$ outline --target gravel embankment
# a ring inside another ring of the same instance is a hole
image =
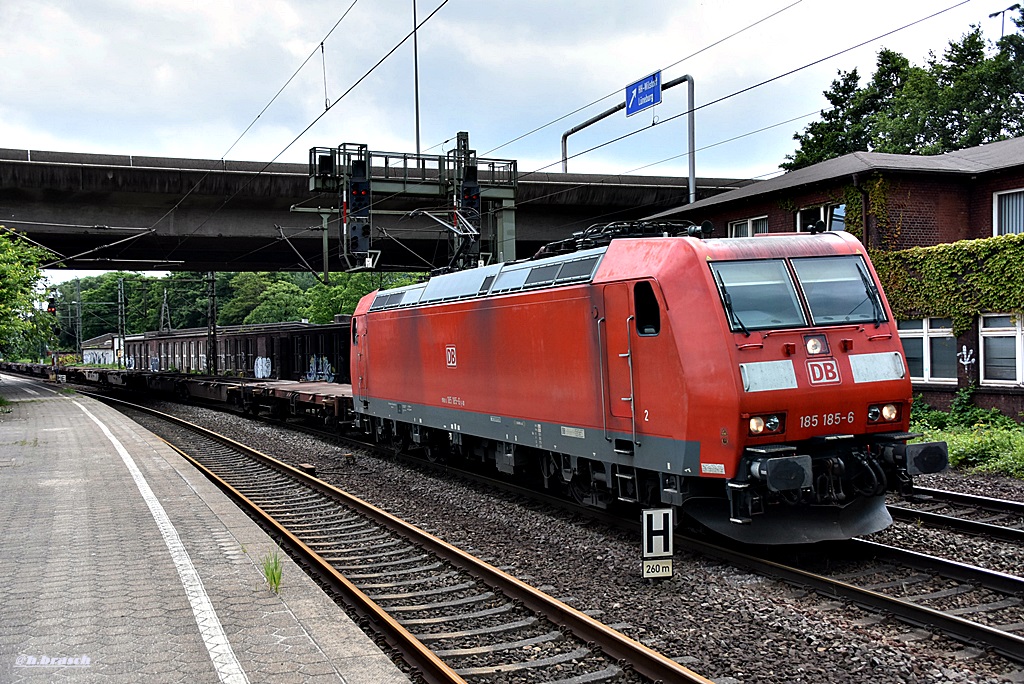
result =
[[[589,521],[570,521],[565,514],[465,484],[451,481],[382,459],[358,455],[354,464],[338,458],[343,450],[328,442],[200,408],[167,404],[161,408],[249,444],[290,463],[312,462],[320,477],[435,534],[486,559],[722,684],[729,682],[1024,682],[1024,667],[852,606],[791,587],[677,548],[674,578],[663,582],[648,582],[639,577],[639,538]],[[921,485],[1024,500],[1024,482],[989,476],[984,478],[953,473],[921,478]],[[928,530],[908,531],[902,526],[879,536],[880,542],[923,532],[916,545],[974,559],[1011,553],[973,544]]]

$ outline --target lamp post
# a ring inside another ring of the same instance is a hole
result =
[[[416,145],[417,157],[421,153],[420,130],[419,86],[418,77],[418,45],[417,8],[417,4],[416,0],[412,0],[413,16],[414,73],[414,82]]]
[[[1001,16],[1001,38],[1005,36],[1005,13],[1007,12],[1021,9],[1021,3],[1016,3],[1001,11],[990,13],[989,18],[994,18],[997,16]]]

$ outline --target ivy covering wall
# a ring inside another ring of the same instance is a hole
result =
[[[1024,234],[1013,234],[983,239],[966,240],[927,247],[918,247],[897,251],[872,251],[871,257],[895,316],[899,319],[930,317],[952,318],[955,335],[968,331],[976,317],[983,312],[1004,313],[1024,313]]]

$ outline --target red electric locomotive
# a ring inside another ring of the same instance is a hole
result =
[[[451,448],[467,457],[492,461],[500,472],[538,476],[546,487],[563,486],[580,501],[602,507],[616,500],[656,506],[671,505],[724,535],[756,543],[799,543],[854,536],[884,529],[891,521],[883,503],[885,490],[910,487],[911,476],[947,467],[945,443],[907,444],[912,389],[895,323],[862,245],[848,233],[788,234],[705,240],[697,227],[670,238],[665,225],[629,227],[658,237],[606,239],[602,245],[517,263],[500,264],[434,277],[425,283],[372,293],[361,300],[352,319],[351,377],[357,421],[380,438],[421,445],[429,456]],[[622,226],[576,236],[582,247],[625,232]]]

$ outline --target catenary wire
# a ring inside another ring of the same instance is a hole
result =
[[[333,33],[356,5],[359,0],[354,0],[338,20],[321,40],[318,46],[314,48],[302,63],[280,88],[277,92],[250,123],[238,138],[225,152],[221,157],[222,161],[227,156],[256,123],[294,79],[298,74],[314,56],[319,49],[323,56],[324,43]],[[325,93],[325,100],[327,86],[325,73],[324,77]]]
[[[322,51],[324,42],[329,38],[351,11],[359,0],[354,0],[338,20],[327,33],[316,48],[314,48],[302,63],[259,113],[221,157],[222,162],[231,151],[261,117],[316,53],[318,49]],[[149,226],[149,230],[127,240],[122,240],[103,247],[109,247],[129,241],[153,232],[158,225],[178,208],[205,180],[212,172],[211,168],[168,210]],[[54,266],[75,257],[66,257],[47,265]],[[169,257],[177,250],[177,246],[168,253]],[[325,93],[326,91],[326,72],[325,74]],[[220,206],[214,213],[219,210]]]
[[[962,1],[897,28],[892,29],[877,36],[860,42],[854,45],[752,85],[746,87],[696,107],[691,111],[697,111],[783,78],[879,40],[945,13],[960,6],[967,4],[972,0],[962,0]],[[646,127],[630,132],[569,156],[567,159],[572,159],[588,153],[650,129],[654,126],[663,124],[689,114],[691,110],[687,110],[669,118]],[[520,174],[519,179],[528,178],[531,174],[539,173],[561,162],[560,159],[540,168]],[[371,206],[395,197],[396,193],[374,201]],[[688,58],[683,58],[673,64],[678,64]],[[776,15],[771,15],[759,21],[762,21]],[[803,118],[809,115],[803,115],[796,118]],[[610,177],[623,174],[612,174]],[[789,9],[790,5],[781,10]],[[687,156],[694,152],[687,152]],[[744,134],[736,137],[744,137]]]
[[[964,0],[951,6],[857,44],[781,74],[729,94],[694,108],[693,111],[704,108],[770,83],[868,44],[886,37],[968,3],[971,0]],[[349,93],[376,68],[412,36],[414,31],[431,19],[449,0],[445,0],[437,8],[363,76],[344,93],[311,123],[269,162],[255,174],[249,178],[246,183],[229,197],[209,215],[190,233],[179,244],[199,230],[207,222],[222,208],[243,190],[256,177],[261,174],[315,124],[336,104]],[[575,158],[622,140],[656,125],[652,125],[623,135],[594,146],[573,155],[568,158]],[[547,165],[521,175],[520,178],[527,177],[532,174],[540,172],[561,162],[559,160]],[[657,123],[666,123],[689,113],[688,110]],[[789,9],[790,5],[778,11]],[[673,64],[677,64],[684,60],[680,60]],[[760,21],[767,20],[771,15]],[[174,254],[175,247],[170,254]]]
[[[684,62],[745,32],[801,3],[803,0],[796,1],[710,44],[662,68],[661,72],[667,70]],[[516,137],[482,154],[482,156],[488,155],[502,148],[521,140],[603,101],[620,93],[621,88],[606,95]]]
[[[367,78],[425,24],[433,18],[451,0],[443,0],[440,4],[422,21],[335,100],[270,160],[263,165],[258,171],[253,174],[237,189],[211,212],[191,231],[187,235],[180,239],[178,245],[170,250],[169,256],[173,254],[186,240],[197,232],[235,197],[265,171],[282,155],[326,115],[330,110],[347,96],[361,83]]]
[[[566,158],[572,159],[620,141],[659,125],[669,122],[705,108],[737,96],[786,77],[864,46],[933,18],[958,7],[967,4],[973,0],[962,0],[962,1],[924,17],[834,53],[757,83],[687,110],[646,127],[632,131],[581,151]],[[524,175],[528,176],[532,173],[539,172],[561,163],[562,158]]]

